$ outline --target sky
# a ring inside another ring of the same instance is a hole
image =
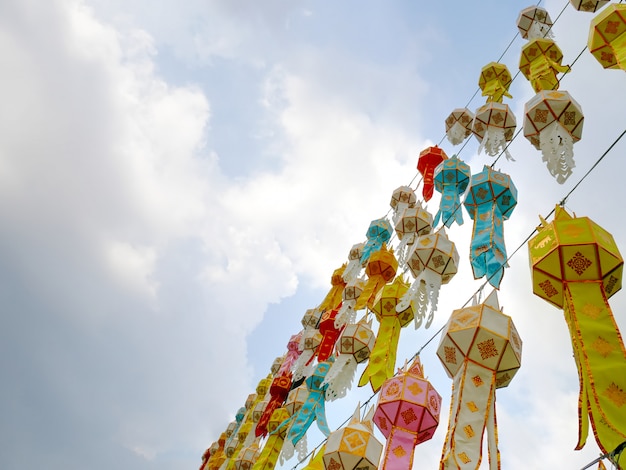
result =
[[[494,162],[472,137],[462,149],[445,140],[444,120],[454,108],[484,104],[476,83],[483,65],[500,60],[515,76],[524,39],[516,35],[519,11],[534,4],[516,1],[449,2],[289,0],[150,0],[6,0],[0,3],[0,300],[0,467],[4,469],[167,469],[198,468],[203,451],[216,440],[296,332],[305,311],[318,305],[329,289],[332,272],[346,261],[351,246],[364,240],[370,221],[388,214],[392,190],[414,180],[419,151],[438,143],[449,156],[458,153],[475,174]],[[572,71],[560,82],[586,114],[582,139],[574,145],[576,169],[562,186],[549,175],[540,153],[520,134],[508,148],[516,161],[499,159],[495,168],[510,175],[518,190],[518,205],[503,229],[510,260],[497,296],[506,314],[511,316],[523,341],[522,367],[509,386],[496,392],[502,467],[511,470],[538,468],[579,469],[600,453],[591,436],[582,451],[576,451],[578,378],[563,313],[532,294],[526,238],[565,196],[567,211],[588,217],[613,234],[619,247],[626,247],[626,228],[622,213],[626,139],[618,140],[626,123],[626,75],[620,70],[605,70],[585,48],[592,14],[575,11],[566,0],[540,2],[553,18],[555,39]],[[462,259],[458,274],[443,290],[431,329],[403,328],[398,353],[398,367],[419,349],[426,373],[443,398],[441,421],[434,438],[416,448],[416,468],[437,468],[445,435],[452,383],[435,354],[438,341],[435,332],[478,291],[483,281],[473,279],[469,262],[471,222],[465,213],[465,223],[447,230]],[[372,391],[355,386],[347,398],[327,404],[328,425],[335,430]],[[531,85],[519,74],[505,99],[522,126],[525,103],[534,95]],[[609,300],[622,333],[626,327],[624,292]],[[312,449],[322,438],[314,428],[307,439]],[[437,211],[437,193],[427,209]]]

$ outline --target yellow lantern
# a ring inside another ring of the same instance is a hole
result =
[[[590,419],[597,444],[606,454],[626,440],[626,422],[624,418],[624,407],[626,400],[626,350],[607,299],[622,288],[623,259],[611,234],[586,217],[573,217],[557,205],[554,222],[550,223],[543,221],[538,234],[528,242],[532,267],[533,293],[563,310],[570,334],[580,381],[579,410],[579,439],[576,449],[582,448],[586,442]]]
[[[495,62],[491,62],[482,68],[478,84],[482,92],[482,96],[487,96],[488,102],[493,102],[502,103],[503,97],[513,98],[508,92],[512,79],[511,75],[506,65]]]
[[[535,92],[539,92],[543,90],[555,90],[559,88],[560,83],[557,74],[569,72],[570,67],[566,65],[562,65],[563,55],[560,49],[552,39],[542,38],[534,38],[522,47],[519,69],[522,73],[530,82]]]
[[[595,12],[609,2],[609,0],[570,0],[570,3],[576,10],[586,12]]]
[[[589,50],[604,68],[626,70],[626,4],[619,4],[615,3],[610,5],[593,19],[591,23],[588,45]]]
[[[379,250],[372,253],[368,259],[365,272],[368,276],[368,280],[354,308],[356,310],[360,310],[367,306],[371,309],[376,296],[386,283],[390,281],[395,277],[398,267],[398,262],[392,250],[387,248],[385,243]]]
[[[274,410],[268,423],[268,428],[269,436],[254,465],[252,470],[270,470],[274,469],[278,461],[284,441],[288,431],[288,426],[282,424],[287,422],[290,415],[286,408],[279,407]]]

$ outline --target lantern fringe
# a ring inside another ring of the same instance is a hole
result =
[[[543,129],[540,133],[540,149],[542,153],[542,161],[547,162],[547,167],[551,175],[554,176],[559,184],[563,184],[572,174],[575,167],[575,163],[573,157],[573,139],[571,135],[558,121],[554,121]]]
[[[434,318],[434,311],[437,310],[439,293],[441,286],[441,279],[438,274],[428,269],[424,269],[411,285],[407,291],[401,298],[396,307],[396,312],[401,312],[409,308],[412,303],[414,305],[415,315],[414,314],[415,329],[419,329],[428,311],[428,317],[426,321],[425,327],[429,328]]]
[[[321,385],[328,384],[325,395],[327,401],[333,401],[346,396],[347,392],[352,386],[356,372],[357,364],[353,356],[349,354],[340,354],[331,367]]]
[[[483,150],[490,156],[496,156],[503,151],[507,160],[511,161],[515,161],[506,147],[505,132],[503,128],[498,128],[491,126],[487,126],[484,136],[480,143],[477,154],[480,154]]]
[[[529,40],[545,38],[548,39],[554,39],[554,34],[551,29],[551,26],[544,23],[541,23],[537,21],[533,21],[530,27],[527,32],[527,39]]]
[[[292,371],[293,375],[293,381],[295,382],[303,378],[311,375],[316,366],[316,362],[312,360],[314,359],[316,349],[305,349],[296,360],[293,365]]]
[[[446,133],[447,137],[449,141],[452,145],[458,145],[462,143],[469,134],[467,128],[465,127],[457,121],[450,128]]]
[[[355,323],[356,319],[356,310],[353,308],[356,304],[356,300],[344,300],[341,307],[338,312],[336,316],[334,326],[338,329],[347,324]]]
[[[344,281],[348,284],[355,281],[359,277],[360,273],[363,268],[360,258],[356,258],[358,259],[353,259],[349,260],[344,271],[343,276]]]
[[[406,233],[402,238],[397,246],[395,251],[397,254],[398,264],[400,269],[403,270],[406,265],[408,258],[408,253],[410,248],[414,242],[417,234],[411,233]]]
[[[397,202],[394,210],[392,216],[392,220],[395,226],[395,223],[396,225],[404,213],[410,206],[410,204],[406,202]]]

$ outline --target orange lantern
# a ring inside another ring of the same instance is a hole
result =
[[[442,149],[435,145],[427,148],[420,153],[418,159],[417,168],[423,179],[423,188],[422,192],[425,203],[432,198],[434,191],[434,173],[435,169],[440,163],[448,158],[446,154]]]
[[[366,272],[368,279],[358,300],[354,308],[355,310],[359,310],[367,306],[371,309],[375,298],[380,289],[382,289],[384,285],[395,277],[399,263],[395,257],[392,249],[388,250],[385,244],[381,249],[372,253],[368,260],[366,268]]]

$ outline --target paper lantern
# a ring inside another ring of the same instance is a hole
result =
[[[209,458],[210,458],[212,449],[215,453],[217,451],[219,447],[217,442],[214,442],[210,447],[206,449],[202,456],[201,460],[201,464],[199,468],[199,470],[204,470]]]
[[[474,117],[473,112],[466,108],[455,108],[445,121],[445,130],[448,141],[453,145],[457,145],[463,142],[472,132],[471,130]]]
[[[417,168],[423,179],[423,188],[422,192],[425,203],[432,198],[434,191],[434,173],[435,169],[440,163],[448,158],[446,154],[442,149],[435,145],[427,148],[420,153],[418,159]]]
[[[482,458],[482,445],[485,429],[487,430],[489,455],[489,469],[500,469],[499,452],[497,446],[497,437],[495,403],[495,389],[508,386],[521,364],[521,354],[522,344],[511,318],[501,312],[495,289],[482,304],[453,311],[449,320],[444,329],[437,353],[447,373],[453,380],[453,391],[450,418],[441,461],[440,469],[478,469]]]
[[[224,452],[224,448],[226,441],[226,436],[223,432],[218,439],[218,447],[216,451],[212,453],[205,465],[206,470],[218,470],[221,466],[226,460],[226,455]]]
[[[481,153],[484,150],[489,156],[496,156],[503,152],[508,160],[514,160],[506,148],[509,142],[512,141],[516,127],[516,118],[512,111],[508,105],[493,101],[479,107],[476,111],[472,129],[474,135],[480,143],[477,153]]]
[[[403,370],[396,376],[387,380],[381,389],[373,421],[387,439],[383,461],[382,468],[392,470],[411,469],[413,465],[414,450],[417,445],[432,438],[438,425],[442,398],[428,380],[424,378],[423,368],[417,355],[411,365]]]
[[[526,45],[522,47],[519,69],[522,73],[531,84],[535,92],[539,92],[543,90],[555,90],[559,88],[559,82],[558,73],[569,73],[570,67],[566,65],[562,65],[563,55],[560,49],[552,39],[542,38],[531,39]]]
[[[359,414],[359,405],[347,425],[331,433],[328,437],[323,455],[324,469],[329,470],[377,470],[383,446],[374,435],[372,424],[368,416],[361,422]]]
[[[603,67],[609,69],[617,69],[626,70],[626,4],[619,4],[615,3],[608,6],[593,19],[591,23],[588,44],[588,49]]]
[[[393,232],[393,228],[390,223],[386,218],[383,218],[374,220],[371,222],[366,235],[367,236],[367,240],[363,249],[361,260],[361,264],[365,264],[369,259],[371,254],[381,249],[384,244],[389,241]]]
[[[400,241],[396,247],[395,251],[397,255],[399,268],[403,271],[406,264],[408,252],[412,247],[416,239],[420,236],[430,233],[432,229],[433,216],[422,207],[421,203],[418,202],[415,207],[411,208],[405,210],[402,216],[397,222],[395,228],[396,233]]]
[[[376,296],[379,291],[384,285],[395,277],[398,266],[398,262],[394,255],[393,250],[388,250],[385,244],[382,248],[372,254],[368,260],[365,272],[367,273],[368,279],[358,300],[354,308],[355,310],[359,310],[367,306],[371,309]]]
[[[362,294],[365,283],[363,279],[358,278],[349,282],[344,289],[342,296],[342,304],[335,318],[335,327],[338,328],[348,323],[354,323],[356,319],[356,312],[355,307],[361,294]]]
[[[551,175],[555,177],[558,183],[563,184],[572,173],[575,166],[573,155],[573,144],[581,139],[584,116],[578,103],[565,91],[541,91],[525,104],[524,123],[524,134],[534,147],[542,151],[542,159],[546,164]]]
[[[460,199],[460,195],[465,192],[469,183],[471,176],[471,170],[469,166],[455,155],[453,157],[444,161],[436,168],[434,176],[435,189],[442,194],[439,209],[434,218],[433,227],[437,226],[440,220],[445,226],[450,227],[455,222],[459,225],[463,225],[463,220]]]
[[[298,455],[301,460],[306,456],[306,441],[304,438],[307,431],[313,422],[316,421],[319,429],[326,437],[330,434],[325,415],[325,391],[328,385],[323,385],[324,378],[329,369],[333,359],[331,356],[331,360],[319,363],[317,365],[311,376],[306,378],[305,383],[308,391],[308,395],[306,401],[298,411],[291,418],[291,425],[287,435],[285,445],[283,449],[286,459],[292,453],[295,447],[298,451]]]
[[[304,328],[300,344],[300,348],[302,352],[295,362],[292,369],[293,380],[297,381],[309,375],[315,366],[315,362],[312,360],[315,358],[317,350],[322,341],[323,337],[320,331],[316,328]]]
[[[409,186],[400,186],[394,190],[390,201],[390,205],[393,211],[393,215],[392,219],[395,224],[406,209],[414,207],[417,201],[416,195],[413,189]]]
[[[417,240],[411,253],[407,265],[415,280],[410,287],[402,297],[396,308],[397,311],[403,311],[410,305],[414,306],[415,327],[419,329],[428,311],[428,316],[425,327],[430,327],[434,317],[434,312],[437,308],[439,293],[442,284],[447,284],[457,272],[458,268],[459,256],[454,243],[449,240],[444,230],[440,230],[435,233],[422,236]]]
[[[596,441],[604,453],[610,452],[626,439],[626,422],[623,417],[626,398],[626,350],[609,304],[608,299],[622,287],[623,259],[612,235],[587,217],[573,217],[563,208],[557,205],[554,221],[550,223],[545,222],[538,228],[539,233],[528,242],[532,269],[533,293],[563,310],[570,334],[580,381],[579,410],[579,438],[576,449],[581,449],[585,444],[591,420]]]
[[[517,203],[517,191],[510,177],[485,165],[482,172],[472,176],[471,184],[465,199],[464,205],[474,222],[470,253],[470,257],[474,278],[478,279],[487,276],[487,281],[494,287],[498,288],[503,276],[507,258],[504,236],[504,229],[503,222],[509,218]]]
[[[288,422],[289,417],[289,413],[285,407],[278,407],[273,411],[268,423],[268,429],[269,435],[252,469],[255,470],[273,470],[279,460],[280,455],[288,429],[288,426],[280,426],[284,423]]]
[[[340,268],[335,269],[331,277],[331,288],[320,305],[316,308],[322,312],[333,309],[341,302],[343,289],[345,288],[346,282],[343,278],[343,275],[347,264],[343,264]]]
[[[234,468],[237,470],[250,470],[254,465],[258,458],[260,454],[260,450],[259,446],[257,442],[253,442],[252,444],[246,447],[241,451],[234,464]]]
[[[300,342],[302,335],[302,330],[296,334],[291,336],[288,342],[287,347],[287,352],[278,372],[278,375],[288,375],[291,371],[295,362],[300,355],[302,351],[300,348]]]
[[[606,4],[607,4],[609,0],[570,0],[570,3],[576,10],[586,12],[595,12]]]
[[[277,375],[278,371],[279,371],[282,364],[285,359],[285,355],[281,356],[279,356],[275,358],[273,362],[270,370],[271,370],[272,375]]]
[[[325,470],[324,466],[323,457],[325,450],[325,443],[316,451],[318,452],[313,451],[309,462],[302,470]]]
[[[323,312],[320,308],[315,308],[313,309],[307,309],[304,314],[301,320],[301,323],[304,329],[314,329],[318,328],[318,325],[322,316]]]
[[[504,96],[511,98],[513,97],[508,93],[508,90],[512,81],[511,75],[506,65],[495,62],[491,62],[482,68],[478,83],[479,86],[482,91],[482,95],[487,97],[488,102],[502,103]]]
[[[290,372],[282,375],[278,375],[274,377],[270,386],[269,391],[270,398],[264,410],[262,415],[259,419],[256,426],[255,433],[257,437],[266,435],[271,418],[275,410],[279,408],[285,401],[291,389],[292,381],[292,376]]]
[[[553,23],[547,10],[537,6],[532,6],[523,9],[520,13],[517,20],[517,26],[522,38],[530,40],[540,38],[552,38],[552,32],[551,30]]]
[[[357,323],[353,323],[346,326],[341,335],[337,343],[337,355],[335,361],[332,365],[325,378],[324,383],[328,385],[326,392],[326,397],[327,401],[332,401],[345,396],[347,392],[351,387],[356,371],[357,365],[368,360],[373,349],[376,337],[371,327],[372,321],[365,321],[365,316]]]
[[[393,376],[395,368],[397,349],[401,328],[410,323],[414,317],[414,313],[412,305],[399,313],[395,308],[410,285],[398,275],[393,282],[384,286],[377,296],[371,308],[380,324],[378,330],[373,349],[370,355],[370,359],[359,381],[359,388],[369,382],[374,392],[378,391],[385,380]]]
[[[361,271],[365,265],[361,260],[363,253],[363,248],[365,247],[365,243],[357,243],[351,247],[348,258],[348,262],[344,271],[343,276],[344,281],[348,284],[352,282],[359,277]]]
[[[334,352],[335,344],[337,341],[343,330],[344,326],[336,327],[335,324],[335,320],[338,312],[341,307],[341,302],[337,307],[337,308],[324,312],[320,321],[319,327],[319,331],[322,336],[321,342],[316,351],[317,360],[320,362],[327,361]]]
[[[293,416],[297,414],[307,399],[309,394],[309,390],[303,381],[300,385],[292,389],[289,393],[285,402],[283,406],[289,414],[289,416]]]

